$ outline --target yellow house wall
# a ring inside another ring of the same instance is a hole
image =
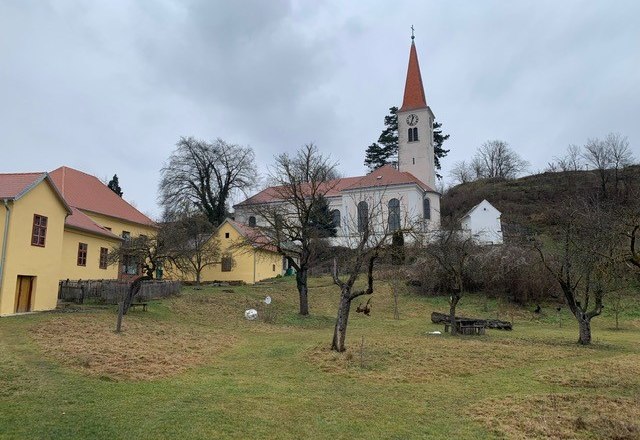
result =
[[[62,203],[47,182],[43,181],[21,198],[12,204],[4,275],[0,289],[0,315],[13,314],[15,310],[15,300],[17,276],[36,276],[32,293],[32,311],[47,310],[56,308],[60,267],[60,258],[63,240],[64,223],[67,212]],[[45,215],[48,219],[45,247],[31,246],[31,240],[34,214]],[[5,208],[2,204],[0,211],[2,226],[0,231],[4,231]]]
[[[118,264],[110,265],[105,269],[99,268],[100,254],[100,247],[108,248],[110,253],[112,248],[119,245],[120,240],[111,240],[105,237],[103,238],[98,236],[67,228],[64,232],[61,260],[61,265],[59,278],[75,280],[81,279],[85,280],[90,279],[118,279]],[[88,244],[86,266],[78,266],[77,261],[79,243],[83,243]]]
[[[246,245],[239,247],[236,245],[243,239],[235,228],[228,223],[224,223],[218,230],[217,236],[220,243],[220,247],[221,255],[231,254],[234,261],[234,265],[231,271],[223,272],[220,264],[209,266],[203,269],[201,276],[201,281],[242,281],[249,284],[268,278],[272,278],[281,273],[282,265],[282,257],[277,253],[260,250],[255,250],[251,245]],[[225,233],[229,233],[229,238],[225,238]],[[273,264],[275,264],[276,272],[273,271]]]
[[[95,222],[104,227],[110,228],[112,233],[118,236],[122,236],[122,232],[126,231],[130,232],[132,238],[138,237],[140,235],[153,236],[156,231],[155,227],[130,222],[105,215],[82,210],[82,211]]]

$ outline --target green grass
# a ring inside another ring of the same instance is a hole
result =
[[[446,298],[426,298],[405,293],[400,300],[401,320],[393,320],[391,295],[385,283],[378,283],[372,302],[371,318],[352,312],[347,343],[350,350],[341,355],[329,351],[339,292],[324,278],[311,279],[310,318],[298,317],[295,285],[289,278],[255,286],[224,288],[185,289],[180,297],[150,303],[149,312],[133,312],[125,317],[123,334],[114,336],[115,310],[96,309],[78,313],[48,313],[0,319],[0,438],[90,438],[94,439],[233,438],[299,439],[304,438],[429,438],[489,439],[549,437],[555,428],[569,430],[578,438],[640,438],[640,427],[627,420],[640,412],[640,384],[637,367],[640,363],[640,307],[636,304],[622,318],[622,330],[614,331],[611,313],[593,320],[593,347],[577,347],[577,326],[565,310],[560,317],[552,306],[545,307],[542,316],[476,295],[464,296],[459,308],[460,314],[515,320],[514,332],[489,331],[482,337],[429,336],[426,332],[443,329],[428,320],[432,310],[446,311]],[[273,323],[244,321],[244,308],[258,306],[266,295],[272,296]],[[572,408],[583,407],[592,398],[600,399],[593,417],[580,418]]]

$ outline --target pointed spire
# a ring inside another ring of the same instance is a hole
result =
[[[413,110],[427,107],[425,95],[418,60],[417,53],[414,41],[413,26],[412,27],[412,39],[404,94],[403,103],[399,111]]]

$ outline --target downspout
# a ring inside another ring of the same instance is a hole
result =
[[[3,282],[6,259],[7,246],[9,226],[10,224],[11,210],[9,206],[8,199],[3,199],[4,206],[6,211],[5,218],[5,223],[4,227],[3,236],[2,249],[0,257],[0,293],[1,295]]]
[[[257,283],[256,282],[256,250],[254,247],[253,260],[253,284]]]

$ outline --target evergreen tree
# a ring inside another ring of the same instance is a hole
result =
[[[119,187],[119,182],[117,174],[114,174],[113,178],[108,182],[107,186],[115,193],[120,197],[124,196],[123,195],[123,192],[120,186]]]
[[[389,109],[389,115],[385,116],[384,121],[385,128],[382,132],[377,143],[373,143],[366,149],[365,160],[365,165],[372,171],[386,164],[397,164],[398,146],[398,118],[397,116],[398,108],[394,106]],[[445,157],[449,151],[443,148],[443,144],[450,136],[449,134],[443,135],[441,128],[442,124],[434,121],[433,127],[434,137],[434,165],[436,170],[441,170],[441,164],[440,160]],[[436,172],[436,176],[441,180],[442,176]]]
[[[442,124],[434,120],[433,128],[434,146],[434,154],[435,170],[441,170],[441,164],[440,159],[445,158],[450,150],[446,150],[442,147],[443,143],[451,136],[449,134],[443,135],[441,128]],[[442,176],[436,172],[436,176],[438,179],[442,179]]]
[[[318,197],[317,202],[312,209],[310,213],[309,224],[311,228],[315,229],[316,235],[320,238],[335,237],[337,233],[337,229],[332,216],[328,200],[322,195]]]

